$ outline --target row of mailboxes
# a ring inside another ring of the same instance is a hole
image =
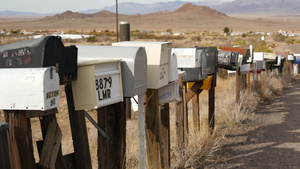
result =
[[[0,69],[0,109],[7,110],[41,110],[43,111],[59,107],[59,76],[55,68],[51,67],[45,68],[22,68]]]
[[[220,50],[219,48],[218,53],[218,66],[224,68],[232,70],[234,66],[237,66],[239,57],[239,53],[238,52],[228,51]]]
[[[54,66],[58,68],[60,80],[60,82],[64,82],[68,81],[75,80],[77,75],[77,48],[74,46],[65,47],[62,42],[60,37],[56,36],[48,36],[40,38],[28,40],[14,43],[0,46],[0,68],[34,68]]]

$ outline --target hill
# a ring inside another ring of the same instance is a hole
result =
[[[181,7],[173,12],[171,13],[176,14],[180,14],[188,16],[189,15],[193,15],[197,17],[203,18],[204,17],[212,18],[221,17],[226,17],[227,15],[223,13],[217,11],[213,9],[206,6],[200,6],[194,5],[190,3],[186,3]]]
[[[84,14],[76,12],[73,12],[68,10],[68,11],[65,12],[60,14],[57,14],[53,16],[47,16],[41,19],[42,20],[63,20],[78,19],[82,19],[88,17],[92,17],[92,15],[88,14]]]

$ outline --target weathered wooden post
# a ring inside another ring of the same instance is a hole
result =
[[[186,102],[185,97],[186,89],[185,82],[183,82],[183,75],[184,77],[186,73],[184,71],[180,71],[182,72],[179,72],[179,81],[178,79],[179,85],[179,93],[180,101],[176,103],[176,126],[177,142],[177,146],[182,150],[184,149],[185,135],[185,130],[187,130],[184,126],[184,118],[186,111]]]
[[[211,134],[213,133],[215,126],[215,93],[216,81],[217,79],[216,74],[213,74],[213,78],[211,84],[211,88],[209,90],[208,101],[209,99],[209,110],[208,121],[209,127]]]
[[[77,111],[75,108],[73,89],[71,85],[72,84],[65,85],[65,89],[68,107],[69,116],[73,142],[75,159],[75,164],[77,169],[81,168],[85,168],[90,169],[92,168],[90,152],[88,138],[86,124],[84,113],[83,111]]]
[[[9,125],[8,123],[0,122],[0,150],[1,148],[0,155],[0,159],[1,163],[0,164],[0,168],[7,169],[11,169],[10,158],[9,154],[8,143],[7,130],[9,129]]]

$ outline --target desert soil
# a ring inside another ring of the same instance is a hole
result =
[[[268,103],[260,105],[255,118],[250,124],[242,125],[237,129],[233,129],[233,134],[226,136],[226,142],[222,149],[222,163],[215,166],[212,168],[282,168],[300,168],[300,111],[300,81],[298,77],[284,92],[284,94],[276,98],[272,101]]]

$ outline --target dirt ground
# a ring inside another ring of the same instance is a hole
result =
[[[272,101],[266,104],[261,104],[255,118],[252,123],[244,125],[233,130],[231,135],[226,135],[226,142],[222,149],[222,163],[212,167],[217,169],[226,168],[290,168],[300,168],[300,122],[299,124],[300,116],[300,79],[298,78],[285,90],[283,95],[276,98]]]

